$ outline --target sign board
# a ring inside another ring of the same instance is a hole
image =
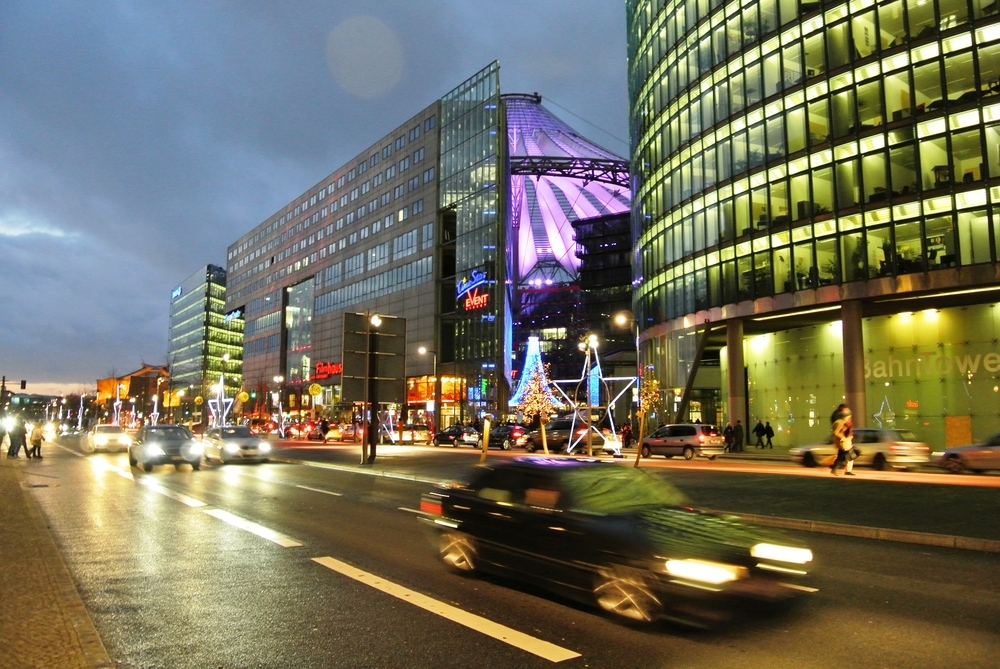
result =
[[[379,403],[394,403],[403,404],[405,400],[405,373],[406,319],[379,315],[380,323],[376,326],[371,323],[371,314],[344,313],[343,353],[342,358],[342,397],[346,402],[366,402],[365,390],[374,384],[374,393]]]

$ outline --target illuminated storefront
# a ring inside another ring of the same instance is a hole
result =
[[[988,380],[994,373],[985,361],[997,348],[989,319],[977,317],[956,328],[962,317],[993,309],[1000,243],[1000,16],[993,1],[800,2],[789,0],[725,3],[716,0],[628,1],[629,76],[634,198],[636,312],[641,316],[643,357],[666,388],[683,387],[689,373],[699,365],[695,348],[706,321],[713,328],[708,348],[726,370],[741,368],[745,373],[723,374],[728,407],[716,420],[776,420],[794,444],[825,436],[832,407],[846,399],[863,425],[884,424],[889,415],[938,447],[1000,428],[998,397]],[[896,372],[900,347],[920,354],[932,332],[938,366],[952,365],[935,377],[939,392],[926,393],[931,367],[921,375],[881,377],[879,363]],[[933,313],[939,324],[904,333],[896,329],[908,313],[915,323]],[[981,357],[978,368],[951,392],[966,355]],[[958,405],[959,396],[974,397],[978,410]],[[977,339],[982,346],[948,356],[941,351],[966,348]],[[879,343],[888,338],[896,343],[881,353]],[[986,292],[955,294],[955,287]],[[804,430],[813,415],[818,424]]]

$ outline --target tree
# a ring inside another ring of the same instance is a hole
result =
[[[548,370],[548,365],[537,367],[530,370],[530,376],[524,385],[518,388],[524,390],[520,393],[521,401],[517,405],[518,410],[529,420],[533,420],[536,415],[540,418],[543,450],[548,455],[547,442],[545,432],[545,424],[551,414],[555,412],[558,404],[552,392],[547,374]]]

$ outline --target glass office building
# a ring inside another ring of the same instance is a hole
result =
[[[632,160],[635,307],[642,323],[643,362],[674,395],[705,359],[718,358],[722,372],[718,390],[726,399],[715,421],[769,419],[786,442],[802,443],[825,436],[831,409],[846,399],[861,424],[908,428],[936,447],[962,442],[1000,428],[1000,380],[993,312],[1000,264],[1000,13],[995,0],[895,0],[887,2],[664,0],[629,0],[627,7]],[[706,329],[707,352],[699,358],[698,345]]]

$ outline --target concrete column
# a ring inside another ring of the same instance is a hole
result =
[[[855,427],[863,427],[867,426],[866,391],[864,372],[864,357],[865,351],[863,338],[861,301],[852,300],[841,303],[845,401],[852,410]]]
[[[742,320],[737,317],[726,322],[728,385],[727,418],[735,427],[736,420],[742,421],[746,435],[747,421],[745,414],[747,402],[745,376],[745,365],[743,344],[744,332]],[[748,435],[744,436],[744,444],[748,439]]]

